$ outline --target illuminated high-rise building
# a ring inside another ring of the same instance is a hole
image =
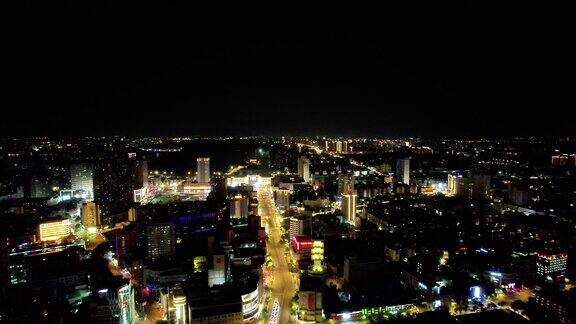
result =
[[[148,169],[148,161],[144,160],[138,162],[137,171],[137,181],[138,179],[137,187],[140,188],[147,186],[148,182],[148,174],[149,176]]]
[[[92,164],[71,164],[70,167],[70,171],[71,191],[80,191],[80,195],[85,199],[89,201],[93,200],[94,195],[93,172],[94,168]]]
[[[187,312],[186,297],[182,290],[180,288],[180,290],[174,293],[173,300],[175,311],[175,320],[177,324],[183,323],[181,324],[187,323]]]
[[[128,279],[118,279],[115,276],[109,283],[103,284],[97,288],[97,292],[95,297],[103,301],[100,305],[105,305],[108,307],[99,307],[94,310],[95,317],[107,323],[124,324],[130,324],[134,322],[136,315],[134,296],[134,288]]]
[[[348,153],[348,143],[347,141],[343,141],[342,144],[342,152],[340,153]]]
[[[169,223],[160,223],[148,225],[146,229],[147,245],[147,260],[153,263],[162,260],[171,259],[175,253],[175,228],[173,224]]]
[[[355,224],[356,220],[356,203],[357,195],[355,194],[345,194],[347,195],[342,195],[342,211],[347,222],[351,224]]]
[[[258,215],[259,205],[258,199],[256,198],[250,198],[249,201],[249,215]]]
[[[208,270],[208,286],[211,287],[215,285],[223,285],[226,281],[226,259],[225,255],[213,255],[213,259],[212,268]]]
[[[128,211],[128,221],[131,222],[136,222],[137,220],[137,212],[135,208],[133,207],[131,207]]]
[[[174,285],[174,287],[166,287],[161,294],[162,307],[167,310],[166,315],[169,323],[180,324],[184,324],[189,323],[188,318],[188,310],[186,300],[186,296],[182,289],[181,285],[179,283]],[[162,293],[165,291],[167,293]]]
[[[25,177],[27,182],[24,187],[24,193],[26,197],[37,198],[41,198],[48,197],[52,196],[53,192],[50,185],[50,180],[45,176],[34,176]]]
[[[335,142],[336,149],[336,153],[342,153],[342,141],[339,140]]]
[[[200,157],[198,158],[197,159],[197,182],[200,183],[210,183],[210,158],[208,157]]]
[[[449,174],[447,178],[447,195],[452,196],[456,196],[458,191],[458,178],[461,177],[461,176],[453,174]]]
[[[274,190],[275,203],[277,208],[282,209],[284,210],[288,208],[290,204],[290,190],[282,188],[281,188]]]
[[[410,184],[410,159],[408,158],[404,158],[402,159],[397,159],[396,164],[396,178],[397,182],[404,184]]]
[[[354,194],[355,191],[354,186],[354,176],[350,174],[340,174],[338,177],[338,186],[339,192],[341,195],[345,195]]]
[[[303,216],[299,217],[294,217],[290,218],[289,231],[289,239],[291,240],[297,236],[307,236],[311,234],[311,217]]]
[[[302,177],[306,183],[307,182],[310,181],[310,160],[306,157],[303,156],[298,159],[298,176]]]
[[[103,225],[113,225],[119,221],[114,216],[126,213],[131,205],[134,193],[131,178],[129,173],[130,167],[129,161],[126,154],[118,154],[107,159],[94,168],[94,202],[99,205]]]
[[[551,165],[554,166],[576,166],[576,154],[570,154],[572,155],[564,154],[562,155],[553,155],[551,158]]]
[[[137,157],[137,153],[128,153],[128,168],[127,173],[128,179],[128,190],[130,193],[130,202],[140,203],[144,195],[146,194],[148,186],[148,163],[146,160],[138,159]]]
[[[330,143],[327,139],[325,142],[325,151],[329,151],[330,147]]]
[[[101,225],[100,212],[98,205],[93,202],[87,202],[82,205],[81,216],[82,220],[82,224],[87,227],[97,227]]]
[[[486,198],[490,193],[490,188],[491,179],[489,175],[476,175],[465,177],[461,175],[449,174],[447,180],[447,195],[452,196],[460,196],[478,199]]]
[[[249,198],[238,195],[233,198],[230,202],[230,217],[233,218],[247,218],[249,214]]]
[[[563,294],[559,294],[555,291],[551,289],[541,289],[534,294],[534,312],[543,318],[546,318],[546,323],[573,323],[573,312],[574,306],[572,298],[568,298]]]
[[[301,283],[298,292],[298,310],[297,317],[299,323],[320,323],[324,322],[322,303],[322,292],[320,288],[322,283],[313,284],[307,283],[312,280],[307,278],[311,276],[302,276]],[[318,280],[321,278],[312,278]]]

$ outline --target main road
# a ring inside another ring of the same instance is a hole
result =
[[[258,192],[259,208],[260,215],[267,229],[268,236],[267,249],[268,253],[271,257],[274,265],[271,274],[270,283],[271,293],[270,304],[268,305],[269,315],[265,322],[269,323],[289,323],[292,321],[290,315],[292,298],[297,291],[296,281],[290,271],[290,268],[285,255],[285,251],[286,243],[281,242],[281,226],[279,216],[275,207],[271,191],[269,186],[264,186]],[[276,302],[279,306],[279,311],[277,315],[272,311]]]

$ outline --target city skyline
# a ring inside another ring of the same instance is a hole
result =
[[[0,139],[0,297],[7,302],[0,304],[0,319],[12,322],[87,322],[96,318],[126,324],[193,323],[203,322],[264,323],[382,322],[399,319],[417,322],[430,317],[438,323],[495,316],[499,322],[527,319],[537,322],[572,320],[571,306],[576,299],[574,251],[576,140],[572,138],[517,138],[480,141],[298,137],[252,137],[215,139],[83,137],[54,139],[37,137]]]
[[[0,323],[212,324],[485,323],[576,323],[576,115],[569,112],[574,71],[570,10],[549,12],[543,3],[497,3],[467,0],[436,3],[385,2],[374,8],[345,5],[341,14],[336,2],[317,8],[284,2],[279,9],[242,2],[239,9],[222,2],[213,10],[195,3],[57,2],[19,2],[7,14],[2,65],[3,89],[0,104]]]

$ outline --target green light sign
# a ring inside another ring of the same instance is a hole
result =
[[[399,305],[397,306],[389,306],[377,307],[365,308],[361,310],[362,314],[367,316],[371,315],[386,314],[394,315],[405,308],[407,306],[405,305]]]

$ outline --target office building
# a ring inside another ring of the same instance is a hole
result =
[[[127,172],[128,182],[128,190],[130,194],[131,198],[130,202],[140,203],[143,197],[146,193],[148,188],[148,163],[146,160],[142,160],[138,159],[136,153],[128,153],[128,168]]]
[[[300,157],[298,160],[298,176],[302,178],[305,182],[309,182],[310,180],[310,160],[306,157]]]
[[[201,290],[192,290],[187,297],[189,308],[189,314],[190,318],[189,323],[202,324],[214,324],[218,323],[233,324],[251,323],[244,321],[243,306],[241,296],[237,290],[233,290],[221,288],[211,290],[208,292]]]
[[[447,190],[447,195],[451,196],[468,197],[468,198],[472,197],[473,191],[473,179],[469,177],[465,177],[461,175],[457,175],[453,174],[454,175],[448,175]],[[479,181],[479,186],[475,192],[478,196],[482,191],[482,185]]]
[[[472,176],[471,183],[471,194],[472,198],[477,199],[482,199],[487,197],[490,195],[491,183],[491,177],[488,175],[477,174]]]
[[[258,199],[256,198],[250,198],[249,201],[249,215],[258,215],[259,205]]]
[[[330,149],[330,143],[327,139],[325,142],[325,151],[329,151]]]
[[[238,195],[233,198],[230,202],[230,217],[233,218],[247,218],[249,214],[249,198]]]
[[[210,158],[208,157],[200,157],[198,158],[197,159],[197,182],[200,183],[210,183]]]
[[[39,241],[55,241],[68,236],[71,232],[70,223],[70,219],[62,219],[64,220],[53,221],[41,223],[39,225],[38,236],[39,234]]]
[[[275,201],[275,203],[277,208],[285,210],[285,209],[289,208],[290,204],[290,190],[281,188],[274,191]]]
[[[381,260],[374,256],[357,255],[356,253],[344,256],[343,278],[345,283],[353,284],[368,285],[380,277],[384,270],[384,264]]]
[[[129,171],[129,163],[126,155],[121,154],[113,160],[105,160],[94,168],[94,201],[100,207],[101,219],[102,224],[112,226],[117,222],[115,216],[119,214],[125,214],[131,205],[134,193],[131,189]]]
[[[477,174],[465,177],[465,176],[453,174],[449,174],[447,180],[447,195],[452,196],[456,196],[467,197],[477,199],[482,199],[487,197],[490,195],[491,183],[491,178],[489,175]]]
[[[41,198],[50,197],[53,195],[53,191],[51,189],[50,182],[48,178],[44,176],[31,176],[26,180],[30,181],[25,185],[24,192],[25,197],[37,198]],[[80,191],[78,195],[80,197]]]
[[[214,255],[213,257],[212,268],[208,270],[208,287],[212,287],[215,285],[223,285],[226,281],[226,255]]]
[[[58,247],[51,250],[52,243],[48,243],[46,251],[39,252],[38,245],[31,245],[19,247],[15,247],[16,252],[7,259],[8,272],[6,278],[0,278],[8,280],[10,284],[15,285],[23,283],[27,285],[36,285],[43,286],[56,285],[61,288],[73,287],[87,282],[82,262],[82,260],[85,256],[85,252],[83,248],[79,246],[74,246],[62,249]]]
[[[82,205],[81,216],[82,220],[82,224],[86,227],[97,227],[101,225],[100,212],[98,205],[93,202],[87,202]]]
[[[543,253],[539,253],[536,265],[537,265],[537,274],[540,276],[548,276],[552,277],[563,274],[566,270],[567,262],[567,254],[562,253],[552,254]]]
[[[146,229],[147,245],[147,260],[152,263],[154,263],[160,260],[171,260],[175,253],[175,228],[173,224],[169,223],[160,223],[156,224],[148,225]]]
[[[131,207],[128,211],[128,221],[131,222],[136,222],[137,220],[137,212],[135,208],[133,207]]]
[[[70,167],[70,172],[71,190],[75,192],[79,192],[79,195],[86,200],[91,201],[94,197],[94,193],[93,174],[94,168],[92,164],[71,164]]]
[[[134,290],[132,285],[129,280],[118,279],[114,278],[111,282],[98,288],[96,296],[98,303],[93,306],[94,308],[91,312],[91,318],[93,322],[98,323],[132,324],[136,317],[137,317],[135,309]]]
[[[258,231],[261,227],[261,217],[255,214],[250,214],[248,217],[248,229],[252,231]]]
[[[410,184],[410,159],[408,158],[404,158],[402,159],[397,159],[396,164],[396,181],[399,183],[406,184]]]
[[[289,239],[292,240],[295,236],[299,236],[310,235],[311,229],[311,217],[305,216],[298,217],[294,217],[290,218],[289,229]]]
[[[342,152],[340,153],[346,153],[344,154],[348,153],[348,143],[349,142],[345,141],[343,142],[342,143]]]
[[[355,192],[354,185],[355,179],[353,175],[349,174],[340,174],[338,177],[338,189],[340,194],[343,195],[347,195],[354,194]]]
[[[322,278],[306,275],[301,277],[298,293],[298,310],[297,317],[299,323],[324,323],[322,301],[322,291],[323,285]]]
[[[189,319],[186,295],[185,295],[179,282],[172,287],[167,287],[161,290],[161,303],[164,309],[167,310],[166,315],[169,323],[181,324],[185,324],[189,323]]]
[[[554,166],[576,166],[576,154],[570,154],[572,155],[565,154],[561,154],[563,155],[553,155],[551,158],[551,165]]]
[[[187,281],[188,277],[187,272],[182,269],[183,268],[172,266],[172,263],[158,263],[153,265],[145,265],[143,271],[143,281],[144,285],[152,283],[164,286],[171,284]]]
[[[560,292],[550,291],[548,288],[535,293],[534,302],[535,310],[540,314],[544,315],[549,323],[574,323],[570,320],[574,318],[574,298],[565,292]]]
[[[508,196],[512,204],[514,204],[520,206],[526,205],[528,202],[528,191],[523,189],[520,189],[514,186],[514,187],[510,188]]]
[[[137,169],[137,186],[138,188],[142,188],[147,187],[148,183],[148,178],[149,174],[148,167],[148,161],[144,160],[138,162]]]

